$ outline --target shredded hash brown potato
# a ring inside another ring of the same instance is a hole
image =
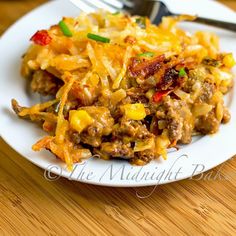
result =
[[[117,158],[123,158],[137,165],[143,165],[161,156],[167,159],[167,150],[180,144],[187,144],[191,142],[193,136],[199,134],[212,134],[217,132],[221,123],[229,123],[230,117],[228,109],[224,106],[223,95],[229,92],[233,84],[233,76],[230,69],[236,64],[232,54],[219,52],[218,37],[210,32],[197,32],[193,35],[180,29],[176,26],[179,21],[195,19],[190,16],[183,16],[175,18],[165,17],[159,26],[154,25],[146,18],[138,16],[131,17],[122,13],[114,14],[102,11],[96,13],[88,14],[83,13],[77,18],[64,18],[58,25],[54,25],[50,29],[38,31],[31,39],[32,43],[23,58],[21,74],[31,83],[31,90],[45,96],[50,95],[52,100],[29,107],[21,107],[16,100],[12,100],[13,109],[19,117],[31,120],[41,125],[48,135],[33,145],[33,150],[47,149],[67,164],[68,168],[72,168],[73,164],[96,154],[104,159]]]

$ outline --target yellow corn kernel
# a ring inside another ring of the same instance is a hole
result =
[[[155,89],[149,89],[147,93],[146,91],[146,94],[145,94],[148,99],[151,100],[155,92]]]
[[[93,119],[85,110],[71,110],[69,114],[69,121],[72,128],[76,130],[76,131],[80,133],[81,132],[91,124],[92,124],[94,120]]]
[[[231,52],[230,54],[228,54],[223,58],[223,62],[226,67],[231,68],[236,65],[236,62]]]
[[[122,106],[123,112],[124,110],[125,115],[128,119],[137,120],[141,120],[145,118],[146,117],[146,113],[145,110],[144,105],[140,103],[135,103],[137,104],[127,104]]]

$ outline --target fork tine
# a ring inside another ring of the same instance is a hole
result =
[[[133,2],[129,0],[120,0],[125,6],[130,8],[134,7],[134,2]]]
[[[100,1],[101,0],[92,0],[94,1],[88,0],[83,0],[83,1],[92,6],[96,8],[103,9],[104,9],[108,11],[113,12],[117,11],[117,8],[113,7],[112,6]]]
[[[82,0],[69,0],[69,1],[81,10],[87,13],[89,13],[95,11],[95,9],[87,4]]]

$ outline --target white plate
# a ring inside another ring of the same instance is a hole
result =
[[[153,161],[148,165],[141,167],[132,166],[128,163],[124,161],[114,161],[116,160],[105,161],[97,159],[90,159],[83,163],[77,165],[72,173],[66,171],[65,164],[56,159],[53,155],[46,151],[38,152],[33,152],[30,147],[41,137],[45,135],[43,131],[35,125],[30,122],[23,120],[17,118],[10,108],[10,102],[12,98],[16,98],[21,104],[29,106],[39,101],[37,96],[32,97],[26,92],[24,79],[21,78],[19,71],[21,60],[21,56],[26,50],[29,45],[29,38],[39,29],[46,28],[58,22],[62,16],[76,16],[81,12],[72,6],[67,0],[51,1],[28,14],[11,27],[3,36],[0,41],[0,77],[1,81],[0,92],[0,120],[0,129],[3,139],[20,154],[35,164],[45,169],[49,169],[53,172],[65,177],[83,182],[107,186],[144,186],[167,183],[186,178],[196,174],[195,167],[199,171],[206,171],[224,162],[233,156],[236,152],[236,145],[234,144],[236,137],[236,108],[235,87],[227,99],[227,104],[230,108],[232,116],[231,122],[226,125],[222,125],[219,132],[212,136],[206,136],[201,138],[190,144],[183,147],[178,151],[169,153],[167,161]],[[236,13],[218,3],[208,0],[165,0],[173,11],[193,14],[225,20],[236,21]],[[205,30],[214,31],[221,37],[221,47],[223,51],[236,52],[236,45],[235,38],[236,34],[215,28],[191,23],[185,23],[180,25],[191,31],[200,30]]]

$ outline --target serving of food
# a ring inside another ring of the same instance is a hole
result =
[[[224,103],[223,97],[233,87],[233,76],[231,69],[236,64],[231,52],[220,52],[218,38],[215,34],[201,31],[191,34],[181,29],[177,25],[178,21],[195,19],[191,16],[171,17],[165,17],[159,26],[151,24],[147,18],[138,16],[129,16],[122,13],[113,14],[108,12],[100,11],[90,14],[81,13],[78,17],[72,18],[65,17],[58,24],[46,29],[37,31],[31,38],[31,45],[23,57],[21,72],[29,83],[32,91],[46,97],[46,102],[38,103],[31,107],[20,106],[16,100],[12,100],[12,106],[16,114],[22,118],[32,120],[40,125],[47,135],[33,145],[33,151],[47,149],[64,162],[71,169],[73,164],[96,155],[103,159],[124,159],[135,165],[144,165],[155,159],[162,158],[166,159],[168,149],[173,148],[178,149],[178,144],[190,144],[193,136],[200,135],[215,134],[219,129],[219,125],[230,122],[230,114]]]

